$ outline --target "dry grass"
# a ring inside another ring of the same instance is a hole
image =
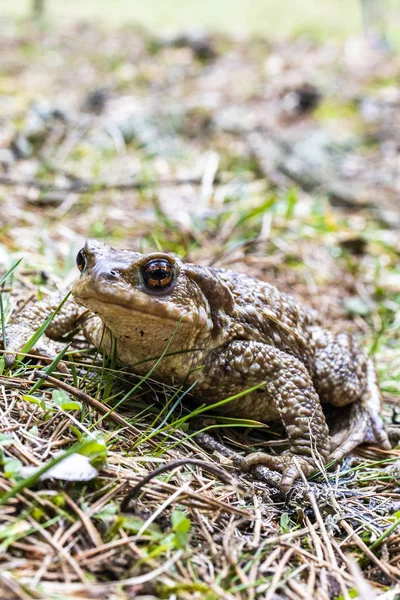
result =
[[[163,248],[194,262],[227,266],[265,279],[315,305],[333,327],[350,327],[374,353],[386,401],[384,413],[389,424],[400,394],[399,251],[398,232],[390,227],[395,221],[395,180],[397,120],[392,84],[400,71],[397,58],[370,53],[368,65],[338,48],[318,47],[305,40],[274,46],[260,39],[236,42],[222,36],[176,46],[131,28],[107,35],[85,25],[72,30],[42,31],[8,21],[0,47],[1,137],[2,143],[0,258],[4,273],[23,255],[22,265],[2,284],[2,312],[4,322],[30,302],[56,288],[67,290],[75,277],[74,256],[86,237],[98,237],[118,245],[146,251]],[[3,598],[73,599],[96,598],[262,599],[394,598],[400,573],[400,535],[399,450],[386,452],[365,446],[335,470],[296,484],[284,502],[277,493],[278,476],[266,473],[265,482],[240,474],[235,465],[236,455],[263,446],[269,451],[283,444],[277,427],[263,428],[219,418],[200,419],[180,390],[163,389],[150,378],[145,383],[97,357],[78,333],[64,359],[70,373],[43,377],[43,365],[32,357],[20,358],[11,372],[0,359],[0,445],[3,468],[0,502],[1,585]],[[373,190],[379,176],[386,178],[381,203],[370,208],[359,204],[334,209],[321,189],[297,190],[281,171],[267,175],[250,150],[249,135],[256,130],[270,135],[309,136],[308,152],[325,150],[313,144],[313,131],[328,139],[336,169],[328,172]],[[100,473],[92,481],[24,480],[19,475],[21,467],[48,464],[60,453],[76,449],[88,457]],[[158,466],[189,457],[214,465],[214,471],[187,463],[144,484],[126,511],[120,509],[127,492]],[[290,99],[304,82],[316,84],[325,97],[314,115],[288,108]],[[380,116],[373,122],[363,119],[360,98],[377,103]],[[195,438],[200,428],[214,437]]]

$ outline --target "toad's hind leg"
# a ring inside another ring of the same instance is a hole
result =
[[[261,463],[282,473],[281,490],[285,494],[299,475],[299,469],[308,475],[326,463],[329,453],[329,444],[328,429],[319,399],[308,370],[300,360],[269,345],[253,341],[235,340],[211,356],[200,374],[206,374],[208,381],[218,382],[218,386],[228,396],[258,384],[263,384],[261,402],[255,402],[255,397],[250,395],[235,401],[237,405],[225,406],[226,413],[247,418],[261,420],[268,414],[271,406],[284,424],[289,442],[289,450],[278,456],[274,456],[263,452],[254,452],[243,459],[241,466],[244,471],[255,465]],[[205,393],[209,396],[210,390],[206,386]]]
[[[367,373],[367,382],[359,400],[351,405],[349,412],[347,416],[346,423],[342,423],[341,430],[332,436],[331,441],[331,451],[330,460],[339,460],[348,454],[360,444],[367,443],[378,446],[387,450],[391,449],[391,445],[381,417],[380,418],[381,400],[380,392],[374,367],[372,361],[368,360],[366,369]]]
[[[331,452],[330,459],[339,460],[348,454],[362,443],[370,443],[385,449],[391,448],[380,414],[381,404],[381,396],[374,367],[372,363],[357,345],[352,337],[346,333],[336,334],[316,327],[313,334],[316,349],[314,381],[320,397],[324,401],[336,406],[348,406],[343,409],[343,415],[336,423],[331,439]]]

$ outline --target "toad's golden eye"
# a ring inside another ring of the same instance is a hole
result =
[[[83,272],[86,266],[86,256],[84,250],[84,248],[82,248],[78,253],[76,259],[76,264],[79,271]]]
[[[161,258],[155,258],[148,261],[141,269],[141,273],[145,289],[154,292],[164,292],[169,290],[174,282],[175,276],[174,267],[167,259]]]

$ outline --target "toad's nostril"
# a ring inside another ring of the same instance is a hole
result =
[[[99,281],[115,281],[120,279],[120,273],[121,272],[116,269],[110,269],[107,268],[103,269],[96,269],[96,274]]]
[[[90,275],[94,277],[96,281],[105,283],[106,282],[120,282],[124,278],[124,274],[126,270],[126,266],[122,262],[112,261],[105,259],[95,257],[92,262],[93,263],[90,270]]]
[[[111,269],[107,271],[106,271],[103,276],[108,280],[111,281],[119,280],[120,278],[120,271],[119,271],[116,269]]]

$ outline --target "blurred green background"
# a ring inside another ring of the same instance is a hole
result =
[[[306,32],[321,40],[332,37],[341,38],[362,32],[361,0],[252,0],[248,1],[242,0],[46,0],[46,17],[61,20],[97,20],[107,25],[116,25],[138,23],[150,28],[165,29],[199,26],[209,29],[247,33],[250,32],[264,34],[274,37],[293,35]],[[399,46],[400,34],[400,0],[372,0],[385,8],[385,17],[388,38],[395,46]],[[33,0],[0,0],[0,16],[26,16],[31,13]]]

